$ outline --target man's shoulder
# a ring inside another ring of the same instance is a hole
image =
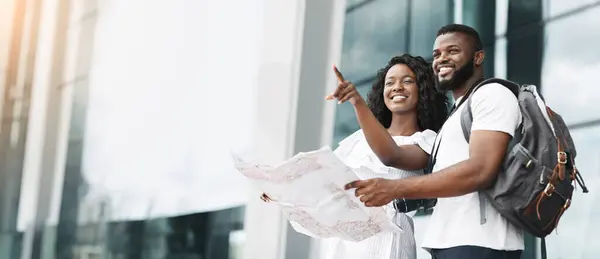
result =
[[[497,99],[501,101],[507,100],[505,101],[517,100],[515,95],[509,88],[499,83],[494,82],[483,85],[473,93],[473,99],[490,98]]]
[[[471,107],[472,109],[477,107],[485,109],[484,107],[496,108],[511,107],[518,107],[518,100],[514,93],[504,85],[497,83],[490,83],[482,86],[473,93],[471,103]]]
[[[522,119],[518,100],[516,96],[510,89],[503,85],[498,83],[491,83],[483,86],[474,93],[470,106],[473,116],[473,122],[471,130],[487,130],[504,132],[512,135]]]

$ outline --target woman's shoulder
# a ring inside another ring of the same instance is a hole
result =
[[[412,137],[416,138],[427,139],[435,139],[437,135],[437,133],[431,130],[427,129],[427,130],[416,132]]]
[[[362,139],[364,139],[364,136],[361,128],[345,138],[338,142],[338,146],[335,151],[336,154],[340,155],[344,155],[344,156],[351,152],[356,144],[357,143]]]
[[[340,146],[346,143],[350,143],[355,141],[361,138],[364,138],[363,130],[361,129],[360,129],[349,135],[338,143]]]
[[[349,135],[338,143],[340,148],[343,147],[349,147],[353,146],[359,141],[362,139],[364,139],[364,135],[362,129],[360,129]]]

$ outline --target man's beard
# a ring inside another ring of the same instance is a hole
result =
[[[435,77],[436,83],[437,88],[441,91],[451,91],[460,88],[468,80],[473,76],[475,66],[473,57],[468,63],[454,71],[454,75],[448,80],[440,81],[438,76]]]

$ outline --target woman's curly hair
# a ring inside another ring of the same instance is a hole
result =
[[[418,56],[414,57],[408,54],[394,57],[388,62],[387,66],[378,71],[376,80],[373,85],[371,90],[368,95],[368,103],[369,107],[378,120],[385,128],[389,128],[391,123],[392,114],[385,104],[383,97],[384,85],[385,77],[389,69],[395,65],[400,64],[406,65],[416,74],[416,82],[418,89],[417,117],[418,125],[421,130],[429,129],[438,132],[448,116],[448,107],[449,101],[447,95],[437,90],[435,84],[434,74],[432,68],[422,57]]]

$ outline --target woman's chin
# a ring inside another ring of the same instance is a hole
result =
[[[416,111],[415,107],[411,107],[408,105],[394,105],[392,106],[387,108],[393,113],[391,114],[396,114],[401,115],[412,112],[416,112]]]

